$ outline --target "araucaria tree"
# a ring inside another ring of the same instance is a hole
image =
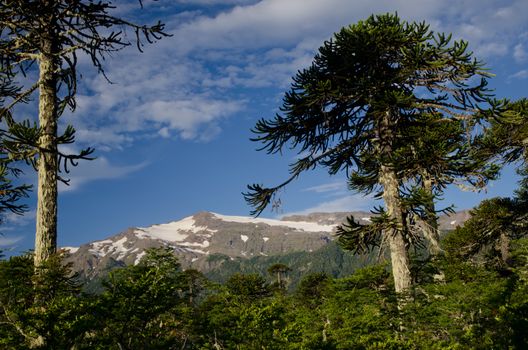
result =
[[[57,146],[74,142],[75,130],[69,125],[62,133],[58,133],[58,120],[66,108],[74,111],[77,85],[77,58],[79,54],[87,56],[99,72],[104,74],[102,61],[108,53],[119,50],[131,44],[125,33],[127,29],[135,33],[134,38],[140,51],[144,41],[152,42],[166,35],[163,31],[163,24],[159,23],[151,26],[138,25],[109,14],[113,7],[109,1],[65,0],[11,0],[0,2],[0,54],[1,72],[10,79],[35,77],[33,85],[23,87],[2,110],[1,117],[9,127],[3,133],[3,137],[8,140],[6,147],[12,159],[20,159],[31,163],[38,172],[35,262],[37,268],[56,250],[57,228],[57,181],[68,181],[60,177],[59,170],[68,171],[68,166],[75,165],[78,159],[88,159],[94,149],[88,148],[77,154],[63,154]],[[17,122],[9,113],[15,105],[26,100],[38,90],[38,126],[27,121]],[[31,72],[34,67],[39,68],[37,77]]]
[[[296,149],[301,156],[290,168],[291,177],[276,187],[266,188],[258,184],[250,185],[245,199],[255,208],[252,214],[260,214],[273,198],[275,193],[305,171],[320,166],[327,168],[330,174],[346,171],[351,189],[363,193],[376,193],[385,202],[381,214],[371,226],[349,232],[358,250],[384,244],[389,247],[396,292],[406,292],[412,284],[409,254],[409,248],[417,239],[409,228],[407,218],[409,201],[405,193],[406,185],[419,175],[408,172],[398,159],[408,151],[410,145],[401,141],[408,136],[408,127],[424,127],[431,124],[455,121],[463,123],[464,129],[471,136],[472,117],[478,112],[497,106],[486,88],[488,75],[481,62],[473,58],[464,41],[451,41],[451,36],[433,33],[425,23],[405,23],[397,15],[385,14],[371,17],[343,29],[321,47],[311,66],[296,73],[290,90],[284,96],[280,114],[269,120],[262,119],[254,126],[255,141],[264,143],[262,149],[270,153],[276,153],[287,147]],[[438,134],[429,142],[440,142],[442,135]],[[426,115],[435,116],[427,121]]]

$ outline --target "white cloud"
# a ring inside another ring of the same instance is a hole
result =
[[[77,139],[81,144],[93,146],[100,150],[108,151],[112,149],[125,147],[147,134],[165,137],[173,136],[187,139],[208,140],[213,134],[210,130],[218,130],[222,119],[227,118],[244,108],[246,100],[237,96],[226,96],[202,84],[213,75],[200,63],[185,59],[169,59],[170,53],[153,45],[144,55],[133,52],[123,52],[107,66],[107,73],[114,84],[110,84],[101,76],[94,76],[83,80],[83,87],[77,99],[78,105],[77,111],[64,121],[74,124],[77,130]]]
[[[389,1],[351,2],[347,0],[329,0],[325,1],[315,0],[264,0],[248,6],[237,6],[226,12],[221,13],[214,17],[200,16],[192,21],[179,26],[175,32],[175,39],[184,50],[209,49],[272,47],[287,45],[294,45],[307,38],[317,38],[319,43],[344,26],[375,13],[396,11],[407,17],[418,17],[422,18],[436,13],[442,9],[444,5],[432,0],[419,1]]]
[[[284,216],[297,214],[299,215],[303,215],[316,212],[337,212],[360,211],[366,211],[371,210],[376,201],[371,197],[355,194],[357,195],[350,195],[342,197],[332,200],[323,202],[316,205],[312,207],[307,208],[297,212],[290,213],[284,214]]]
[[[523,79],[524,79],[528,78],[528,70],[526,69],[522,70],[521,70],[510,76],[510,78]]]
[[[171,136],[170,133],[169,128],[167,127],[162,127],[158,132],[159,135],[164,138],[169,138]]]
[[[154,1],[146,5],[159,12],[165,6],[174,11],[182,3],[201,5],[224,5],[211,14],[200,12],[171,13],[172,17],[162,18],[173,36],[145,48],[145,52],[141,54],[132,49],[123,51],[106,61],[106,73],[115,84],[110,85],[100,76],[95,76],[87,61],[81,59],[85,75],[78,98],[78,111],[69,119],[77,128],[79,141],[107,151],[128,146],[136,140],[139,134],[161,137],[178,137],[189,140],[209,140],[221,132],[222,120],[233,117],[244,109],[251,89],[274,88],[284,90],[297,70],[309,65],[317,48],[343,26],[368,17],[372,13],[397,12],[404,20],[429,22],[434,30],[454,33],[454,37],[467,39],[478,58],[502,57],[512,52],[518,60],[524,57],[526,49],[519,41],[518,31],[528,27],[524,17],[528,10],[528,0],[473,0],[440,2],[435,0],[374,0],[367,2],[340,0],[269,0],[255,1],[233,0],[181,0],[166,5]],[[123,0],[116,6],[127,5]]]
[[[310,192],[321,193],[336,192],[340,193],[347,189],[347,186],[345,181],[333,181],[335,182],[331,182],[311,187],[309,187],[303,190],[303,191]]]
[[[64,177],[70,179],[69,186],[59,182],[59,192],[68,192],[76,190],[81,186],[89,182],[104,179],[114,179],[123,177],[140,170],[148,164],[144,162],[139,164],[122,166],[113,165],[103,156],[91,161],[81,161],[78,166],[72,169],[70,174],[60,174]]]
[[[11,212],[8,212],[3,215],[4,222],[0,230],[0,231],[10,231],[17,227],[25,226],[29,224],[34,222],[36,215],[36,210],[34,209],[26,212],[21,215],[15,214]]]
[[[246,6],[238,6],[212,17],[200,16],[179,26],[175,25],[174,40],[183,52],[200,49],[240,49],[273,47],[296,44],[308,38],[317,38],[318,44],[330,36],[341,27],[365,18],[374,13],[397,12],[406,20],[425,20],[441,30],[455,32],[455,36],[461,36],[476,42],[475,47],[483,45],[494,47],[505,42],[512,33],[517,32],[520,26],[526,26],[525,15],[528,9],[528,2],[521,0],[446,1],[442,2],[430,0],[399,0],[395,1],[383,0],[364,2],[353,2],[346,0],[265,0]],[[493,52],[501,52],[495,48]]]
[[[228,88],[239,86],[253,88],[288,85],[290,78],[298,69],[308,66],[316,49],[337,30],[341,27],[365,18],[373,13],[398,12],[401,17],[410,21],[425,21],[432,24],[432,28],[437,31],[453,32],[455,37],[469,40],[471,48],[479,58],[501,57],[507,54],[513,45],[514,35],[525,24],[524,17],[518,14],[528,12],[528,2],[520,0],[503,1],[493,0],[475,1],[450,1],[442,3],[430,0],[422,1],[394,1],[382,0],[366,2],[352,2],[344,0],[329,0],[324,2],[316,0],[264,0],[247,6],[239,6],[211,17],[202,15],[179,25],[173,25],[175,46],[180,55],[189,55],[193,52],[200,52],[200,57],[206,57],[210,60],[219,60],[227,66],[203,82],[209,87]]]
[[[518,43],[514,48],[513,56],[516,61],[519,62],[523,62],[527,60],[528,58],[528,53],[523,43]]]
[[[0,247],[12,246],[20,241],[25,237],[22,236],[18,236],[10,237],[0,236]]]

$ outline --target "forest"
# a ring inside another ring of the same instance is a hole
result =
[[[252,131],[260,150],[275,155],[292,148],[300,155],[289,169],[290,177],[274,187],[250,184],[243,195],[256,216],[278,203],[280,191],[307,171],[322,167],[332,175],[345,172],[350,192],[378,197],[384,205],[372,209],[372,222],[361,225],[353,216],[337,228],[336,241],[344,249],[358,255],[377,254],[377,262],[339,278],[319,272],[304,275],[294,287],[288,288],[289,266],[280,263],[268,267],[269,275],[234,273],[223,283],[213,283],[197,270],[183,270],[171,249],[153,249],[139,263],[110,271],[96,291],[89,291],[64,260],[66,253],[57,248],[57,182],[67,182],[68,169],[93,158],[94,149],[87,148],[71,155],[59,146],[75,143],[75,128],[70,124],[59,133],[59,119],[65,110],[76,108],[78,54],[89,61],[105,77],[104,60],[114,52],[134,44],[140,50],[169,36],[161,22],[150,26],[131,22],[113,15],[109,1],[1,1],[0,90],[1,145],[0,210],[23,215],[28,208],[20,202],[33,188],[16,180],[22,163],[32,166],[38,175],[35,250],[0,260],[0,348],[10,349],[525,349],[528,341],[528,241],[526,234],[528,206],[528,100],[497,99],[487,83],[494,76],[468,49],[468,43],[431,30],[427,24],[402,21],[397,14],[378,14],[341,29],[321,45],[310,66],[297,72],[275,118],[259,120]],[[486,199],[471,211],[471,218],[451,232],[439,232],[437,215],[454,211],[451,207],[439,209],[437,203],[449,185],[479,191],[498,178],[504,166],[516,167],[520,180],[514,196]],[[17,117],[15,106],[26,102],[38,91],[38,122]],[[127,37],[119,28],[127,28],[135,34]],[[38,75],[27,73],[38,68]]]

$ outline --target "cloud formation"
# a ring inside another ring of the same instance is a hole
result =
[[[346,181],[342,180],[338,180],[340,181],[334,181],[315,186],[309,187],[302,191],[306,192],[325,193],[340,194],[347,190],[347,188]]]
[[[89,182],[106,179],[114,179],[123,177],[140,170],[146,167],[148,164],[144,162],[138,164],[121,166],[113,164],[105,157],[100,157],[90,161],[81,161],[77,167],[71,169],[71,173],[67,174],[63,174],[63,176],[70,180],[69,185],[59,182],[59,191],[63,193],[73,191],[77,189],[81,186]]]
[[[106,151],[127,147],[145,136],[200,141],[207,141],[221,134],[223,121],[245,111],[253,93],[264,87],[284,91],[296,71],[309,65],[318,47],[342,27],[366,18],[373,13],[397,12],[404,20],[429,22],[434,31],[454,32],[454,37],[467,39],[478,57],[489,61],[508,56],[519,62],[526,60],[526,36],[518,35],[519,31],[528,32],[525,16],[528,11],[528,2],[524,0],[440,1],[430,0],[376,0],[365,2],[342,0],[263,0],[259,1],[229,0],[180,0],[173,4],[164,5],[176,11],[179,3],[199,6],[222,5],[215,10],[174,12],[164,19],[172,36],[146,48],[142,55],[132,49],[123,51],[107,60],[106,72],[114,84],[109,84],[84,61],[82,71],[86,73],[82,81],[78,101],[79,108],[68,120],[77,127],[79,142]],[[153,10],[155,16],[163,13],[161,3],[148,1],[146,11]],[[130,8],[120,0],[117,7],[124,5],[125,13]]]
[[[295,212],[283,214],[284,216],[293,215],[305,215],[310,213],[319,212],[337,212],[360,211],[367,211],[371,210],[376,202],[373,198],[359,194],[349,195],[326,201],[324,201],[314,206]]]
[[[3,225],[0,232],[5,231],[11,231],[16,227],[20,227],[25,226],[31,223],[33,223],[36,216],[36,210],[34,209],[28,211],[21,215],[12,213],[13,212],[8,212],[3,215],[3,221],[4,219]]]
[[[518,43],[514,48],[513,56],[516,61],[519,62],[523,62],[527,60],[528,58],[528,53],[527,48],[526,48],[524,43]]]
[[[528,69],[524,69],[515,73],[510,76],[511,78],[520,79],[524,79],[528,78]]]
[[[0,247],[6,247],[11,246],[17,243],[23,239],[24,239],[24,236],[14,236],[12,237],[0,236]]]

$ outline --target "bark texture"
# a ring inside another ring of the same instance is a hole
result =
[[[438,218],[436,214],[435,204],[433,199],[431,198],[430,202],[426,204],[427,220],[427,226],[424,230],[425,237],[429,242],[429,247],[428,245],[430,255],[435,256],[443,252],[441,248],[439,243],[440,239],[438,223]],[[433,182],[430,176],[425,172],[422,176],[423,183],[424,189],[427,193],[432,195],[433,191]]]
[[[393,141],[394,137],[393,132],[394,118],[390,111],[388,111],[382,115],[378,129],[378,142],[377,149],[382,163],[380,167],[379,178],[380,185],[383,187],[383,198],[389,218],[395,222],[396,226],[388,229],[384,232],[384,236],[389,246],[391,258],[392,269],[396,293],[403,293],[410,289],[412,282],[410,267],[410,261],[406,244],[402,233],[403,223],[403,216],[399,191],[399,182],[394,167],[391,163],[391,157],[393,150]]]
[[[509,256],[509,252],[510,240],[507,234],[503,232],[500,235],[500,241],[499,241],[501,257],[502,261],[506,264],[508,264]]]
[[[396,222],[397,228],[387,229],[384,235],[389,245],[391,258],[392,269],[396,292],[401,293],[406,291],[411,287],[412,283],[410,267],[410,261],[408,253],[408,249],[404,240],[401,229],[403,225],[402,218],[402,214],[398,190],[398,182],[395,172],[390,168],[386,166],[381,166],[380,177],[380,182],[384,189],[383,196],[388,216]]]
[[[35,268],[38,269],[46,259],[56,252],[57,242],[57,172],[58,168],[57,145],[57,114],[58,110],[57,101],[57,72],[59,67],[56,53],[57,49],[54,37],[54,26],[52,22],[41,42],[41,50],[39,62],[39,123],[41,130],[39,141],[38,180],[38,196],[36,220],[35,259]]]

